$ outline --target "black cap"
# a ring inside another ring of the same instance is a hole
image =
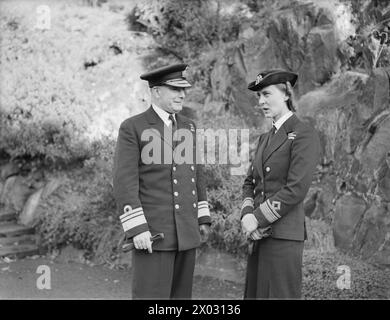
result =
[[[272,85],[282,83],[290,82],[291,86],[293,87],[298,79],[298,75],[292,72],[277,69],[275,70],[271,70],[260,72],[256,78],[256,80],[248,84],[248,89],[254,91],[259,91],[263,88]]]
[[[183,75],[183,71],[189,66],[186,64],[176,64],[156,69],[152,71],[142,74],[140,78],[149,82],[149,87],[151,88],[155,86],[162,85],[167,85],[175,87],[191,87],[191,85],[186,79]]]

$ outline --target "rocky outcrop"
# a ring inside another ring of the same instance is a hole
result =
[[[0,166],[0,212],[12,213],[17,215],[17,220],[18,224],[26,226],[32,226],[40,213],[40,203],[52,194],[60,185],[60,180],[57,178],[46,179],[43,177],[43,173],[31,173],[26,176],[21,174],[19,167],[14,162],[9,162]]]
[[[389,265],[390,235],[389,217],[390,195],[389,183],[390,161],[390,100],[389,81],[390,69],[376,69],[369,75],[352,72],[337,75],[329,84],[303,95],[300,100],[298,114],[313,124],[321,135],[322,165],[324,170],[319,181],[311,190],[306,200],[307,215],[327,220],[331,223],[336,247],[356,253],[372,262]],[[323,206],[326,198],[327,205]]]
[[[258,128],[266,129],[266,123],[253,107],[257,104],[256,97],[247,90],[247,84],[254,79],[260,70],[282,68],[299,73],[299,79],[295,89],[298,100],[298,115],[317,129],[321,140],[321,161],[314,184],[307,196],[305,203],[305,212],[310,221],[322,221],[329,224],[335,246],[343,250],[353,252],[374,263],[389,264],[390,236],[389,220],[390,178],[390,96],[389,79],[390,69],[375,69],[369,74],[366,69],[346,70],[345,39],[355,32],[348,7],[337,1],[320,1],[316,2],[300,1],[283,8],[261,12],[242,26],[239,43],[224,50],[215,64],[211,77],[212,93],[206,103],[216,103],[234,110]]]

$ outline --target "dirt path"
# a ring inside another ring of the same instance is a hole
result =
[[[131,281],[132,279],[131,270],[112,270],[106,266],[91,266],[74,262],[58,262],[46,257],[40,257],[36,259],[27,258],[22,260],[6,263],[4,262],[0,263],[0,299],[131,299]],[[223,299],[241,299],[243,287],[242,284],[196,275],[194,279],[193,295],[194,299],[206,298]],[[51,289],[39,289],[37,285],[37,279],[43,275],[37,272],[38,266],[48,266],[50,269]]]

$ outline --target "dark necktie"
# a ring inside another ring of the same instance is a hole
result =
[[[174,140],[174,134],[177,129],[177,124],[175,119],[173,115],[171,113],[169,116],[169,120],[171,121],[172,125],[172,144],[173,148],[175,148],[177,144],[177,141]]]
[[[273,125],[271,130],[270,131],[269,137],[267,143],[267,147],[268,147],[272,139],[275,134],[276,130],[276,127]]]

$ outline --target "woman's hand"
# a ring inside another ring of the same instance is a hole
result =
[[[254,214],[250,214],[250,213],[244,216],[241,221],[241,225],[244,233],[247,238],[250,237],[251,233],[255,231],[256,230],[258,226],[258,222]]]

